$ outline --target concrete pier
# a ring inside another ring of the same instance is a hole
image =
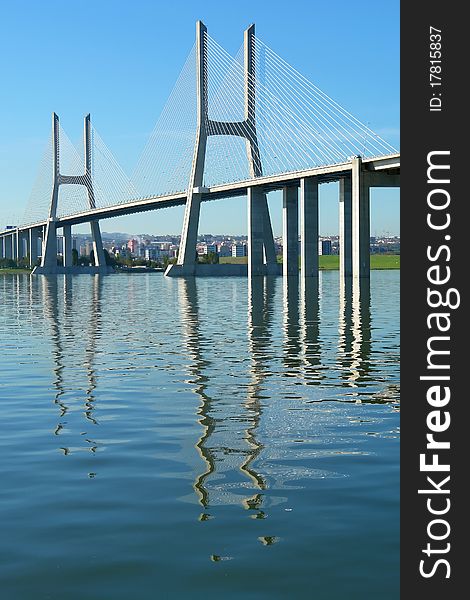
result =
[[[265,274],[263,249],[264,229],[264,217],[262,208],[263,194],[259,188],[255,187],[249,187],[247,201],[248,223],[248,277],[263,275]]]
[[[63,267],[73,267],[72,254],[72,230],[70,225],[68,225],[63,227],[64,246],[63,247]]]
[[[100,230],[98,221],[91,221],[90,224],[92,236],[93,243],[94,265],[96,267],[103,268],[101,269],[106,270],[106,262]]]
[[[298,258],[299,260],[298,225],[298,188],[293,186],[287,186],[283,188],[283,275],[298,275],[299,269]]]
[[[38,242],[40,231],[38,228],[32,228],[28,229],[28,244],[29,252],[28,250],[29,260],[29,264],[32,269],[35,266],[38,259]]]
[[[277,265],[277,260],[272,227],[267,199],[267,196],[264,192],[260,201],[260,207],[263,214],[263,240],[264,256],[265,262],[269,269],[273,265]]]
[[[370,188],[367,175],[362,170],[362,163],[361,158],[357,157],[352,160],[352,174],[351,178],[352,196],[352,218],[351,222],[352,236],[352,273],[354,277],[365,278],[370,278]]]
[[[13,257],[13,239],[12,235],[7,235],[3,236],[3,257],[7,259],[12,259]]]
[[[195,275],[196,253],[196,249],[200,212],[201,194],[198,193],[189,195],[186,205],[182,233],[177,265],[179,274],[182,275]]]
[[[340,276],[341,280],[352,275],[352,192],[351,177],[345,177],[339,180],[339,226],[340,264]]]
[[[15,230],[11,235],[11,240],[12,256],[11,256],[13,260],[17,260],[18,256],[18,242],[17,233]]]
[[[314,177],[300,179],[300,237],[301,275],[303,278],[310,277],[318,277],[318,270],[319,266],[318,251],[319,217],[318,192],[318,178]]]
[[[51,218],[47,223],[43,245],[43,251],[41,263],[41,269],[44,274],[52,274],[56,272],[57,266],[57,230],[55,221]]]
[[[29,265],[30,261],[30,252],[29,235],[29,231],[27,230],[22,230],[19,232],[20,238],[21,258],[27,259]]]

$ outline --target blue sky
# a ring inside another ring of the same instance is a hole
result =
[[[49,133],[52,110],[59,114],[62,125],[72,140],[80,140],[83,116],[89,112],[100,135],[126,171],[131,172],[160,113],[193,44],[196,20],[203,19],[212,37],[234,54],[242,42],[244,29],[252,22],[256,23],[257,36],[321,89],[394,146],[399,148],[399,1],[380,3],[367,0],[323,2],[293,0],[289,2],[244,0],[228,3],[211,0],[202,2],[134,0],[130,2],[102,0],[82,1],[23,0],[18,2],[3,2],[0,23],[0,54],[2,83],[0,97],[0,225],[12,221],[24,212]],[[180,233],[183,209],[176,208],[102,222],[103,231],[126,231],[130,233]],[[245,200],[237,199],[204,204],[202,209],[200,232],[224,233],[246,233]],[[374,190],[372,197],[372,233],[399,234],[399,190]],[[337,185],[331,184],[321,188],[321,234],[337,234]],[[270,201],[275,234],[281,232],[281,201],[278,193]]]

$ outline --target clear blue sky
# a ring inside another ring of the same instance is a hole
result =
[[[212,37],[234,54],[242,42],[244,29],[252,22],[256,23],[257,36],[320,88],[395,147],[399,147],[399,0],[381,3],[369,0],[322,2],[311,1],[243,0],[227,3],[213,0],[160,2],[147,0],[22,1],[1,3],[0,36],[1,84],[0,103],[0,224],[4,224],[23,214],[49,133],[51,112],[56,111],[71,140],[80,140],[83,115],[90,112],[96,128],[125,170],[130,173],[141,152],[193,44],[196,19],[204,20]],[[180,233],[183,210],[176,208],[102,222],[103,231]],[[245,201],[238,199],[203,204],[200,231],[216,233],[246,233]],[[375,190],[372,197],[372,233],[399,233],[399,190]],[[337,233],[336,185],[330,184],[321,190],[321,234]],[[275,233],[280,234],[280,198],[276,195],[270,202]]]

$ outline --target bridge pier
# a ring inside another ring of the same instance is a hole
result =
[[[35,266],[38,259],[38,241],[40,229],[36,228],[31,228],[28,230],[29,260],[29,264],[32,269]]]
[[[63,242],[63,267],[73,267],[72,256],[72,230],[71,225],[64,225],[63,228],[63,235],[64,239]]]
[[[288,276],[293,275],[298,277],[299,269],[298,261],[299,257],[298,228],[298,188],[293,186],[287,186],[283,188],[283,275]]]
[[[247,201],[248,223],[248,276],[251,277],[265,274],[263,255],[263,237],[264,232],[263,213],[261,205],[263,198],[263,193],[258,187],[248,187]]]
[[[267,274],[277,274],[278,272],[277,260],[272,227],[267,199],[267,195],[263,192],[260,202],[260,207],[263,214],[263,242],[264,258],[267,270]]]
[[[340,267],[340,279],[342,282],[346,278],[352,276],[352,188],[351,177],[345,177],[339,180],[339,223]]]
[[[18,250],[19,252],[18,245],[18,232],[17,230],[12,233],[12,256],[13,260],[18,260]]]
[[[352,190],[352,217],[351,221],[352,231],[352,273],[355,278],[370,278],[370,187],[367,173],[363,173],[361,157],[355,157],[352,162],[351,186]]]
[[[318,190],[318,177],[309,177],[300,179],[300,232],[301,278],[314,277],[318,277],[318,270],[319,266],[318,251],[319,217]]]
[[[18,261],[20,257],[20,239],[19,232],[17,229],[13,234],[13,251],[14,259]]]
[[[57,272],[57,229],[55,221],[53,219],[49,219],[48,223],[47,223],[43,241],[42,255],[41,266],[33,272],[37,272],[40,268],[42,274],[52,274]]]
[[[261,188],[254,186],[250,186],[247,190],[248,235],[248,277],[264,275],[275,275],[279,274],[279,267],[277,263],[271,224],[267,202],[266,195]]]
[[[200,213],[200,207],[202,194],[198,193],[193,193],[188,196],[185,212],[181,240],[177,265],[177,269],[172,266],[167,270],[166,274],[173,270],[172,275],[175,275],[177,270],[179,275],[194,275],[196,270],[196,250]]]
[[[3,257],[7,259],[12,259],[13,257],[13,239],[12,235],[7,235],[3,236]]]
[[[2,258],[8,259],[6,258],[11,258],[11,254],[9,257],[8,254],[9,236],[5,235],[3,236],[2,237],[2,242],[1,246],[2,252]]]
[[[21,260],[28,257],[27,231],[21,230],[17,230],[17,260]]]

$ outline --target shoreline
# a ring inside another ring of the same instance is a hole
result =
[[[386,255],[372,254],[370,258],[370,270],[400,270],[400,255]],[[339,270],[339,255],[324,255],[319,257],[319,271]],[[115,270],[115,273],[150,273],[148,272],[160,273],[164,272],[164,268],[152,268],[143,266],[131,268],[127,267]],[[0,268],[0,274],[31,274],[32,269],[22,268],[9,268]],[[237,260],[232,257],[223,257],[220,261],[219,265],[230,264],[247,264],[247,257],[239,257]]]

